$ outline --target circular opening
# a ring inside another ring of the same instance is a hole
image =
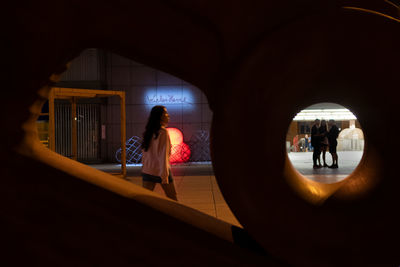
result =
[[[310,106],[299,112],[293,119],[289,127],[286,138],[286,146],[289,160],[295,169],[302,175],[308,179],[316,182],[328,184],[336,183],[342,181],[354,171],[360,162],[364,151],[364,135],[359,122],[354,114],[350,110],[345,107],[335,103],[319,103]]]

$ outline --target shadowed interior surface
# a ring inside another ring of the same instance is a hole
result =
[[[398,125],[392,123],[392,114],[397,114],[397,99],[393,97],[400,80],[396,64],[400,61],[398,22],[387,17],[352,9],[343,9],[340,1],[319,4],[315,1],[258,2],[162,1],[87,1],[45,0],[39,2],[7,3],[5,7],[7,24],[12,26],[4,33],[5,43],[4,102],[0,109],[4,115],[13,112],[13,116],[4,116],[4,129],[1,133],[1,197],[5,261],[10,264],[32,262],[38,265],[149,265],[178,264],[208,265],[213,264],[276,266],[286,262],[293,266],[392,266],[400,262],[398,247],[389,245],[397,242],[400,237],[398,222],[399,183],[396,157],[388,133],[382,134],[382,127],[393,125],[392,130],[397,133]],[[245,230],[253,238],[242,238],[253,251],[233,244],[236,240],[230,225],[163,198],[78,163],[62,158],[43,148],[39,143],[34,124],[51,86],[65,69],[68,62],[87,47],[100,47],[175,75],[192,83],[204,91],[214,114],[212,132],[212,158],[216,178],[226,201]],[[331,185],[304,182],[287,162],[283,140],[290,121],[298,111],[315,102],[335,102],[350,108],[357,116],[367,136],[365,152],[359,166],[344,183]],[[349,1],[345,5],[373,9],[396,17],[399,11],[383,1]],[[235,164],[238,144],[247,154],[240,164]],[[259,256],[259,244],[270,256]],[[273,124],[276,131],[266,131]]]

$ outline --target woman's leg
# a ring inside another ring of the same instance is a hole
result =
[[[321,157],[322,147],[321,145],[318,149],[318,161],[320,168],[322,166],[321,163]]]
[[[176,201],[178,201],[177,196],[176,190],[175,189],[174,182],[170,182],[169,184],[161,184],[162,187],[167,197],[172,199]]]
[[[334,158],[335,166],[338,167],[338,157],[337,153],[334,153]]]
[[[143,187],[149,190],[153,191],[155,187],[156,183],[154,182],[147,181],[143,181]]]

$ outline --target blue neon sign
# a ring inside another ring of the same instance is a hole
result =
[[[195,101],[193,94],[189,88],[179,88],[171,86],[172,87],[154,88],[150,88],[144,92],[144,104],[151,106],[158,105],[162,105],[167,107],[167,109],[177,109],[177,108],[185,110],[189,110],[193,109]]]

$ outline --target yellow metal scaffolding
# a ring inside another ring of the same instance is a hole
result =
[[[126,119],[125,96],[125,92],[121,91],[99,90],[85,89],[65,88],[53,87],[49,95],[49,148],[54,151],[55,149],[55,116],[54,103],[55,99],[68,99],[71,103],[71,122],[72,128],[71,132],[72,140],[72,157],[75,161],[77,158],[77,132],[76,109],[77,100],[80,98],[91,98],[106,97],[119,96],[120,100],[121,130],[121,174],[124,179],[126,176]]]

